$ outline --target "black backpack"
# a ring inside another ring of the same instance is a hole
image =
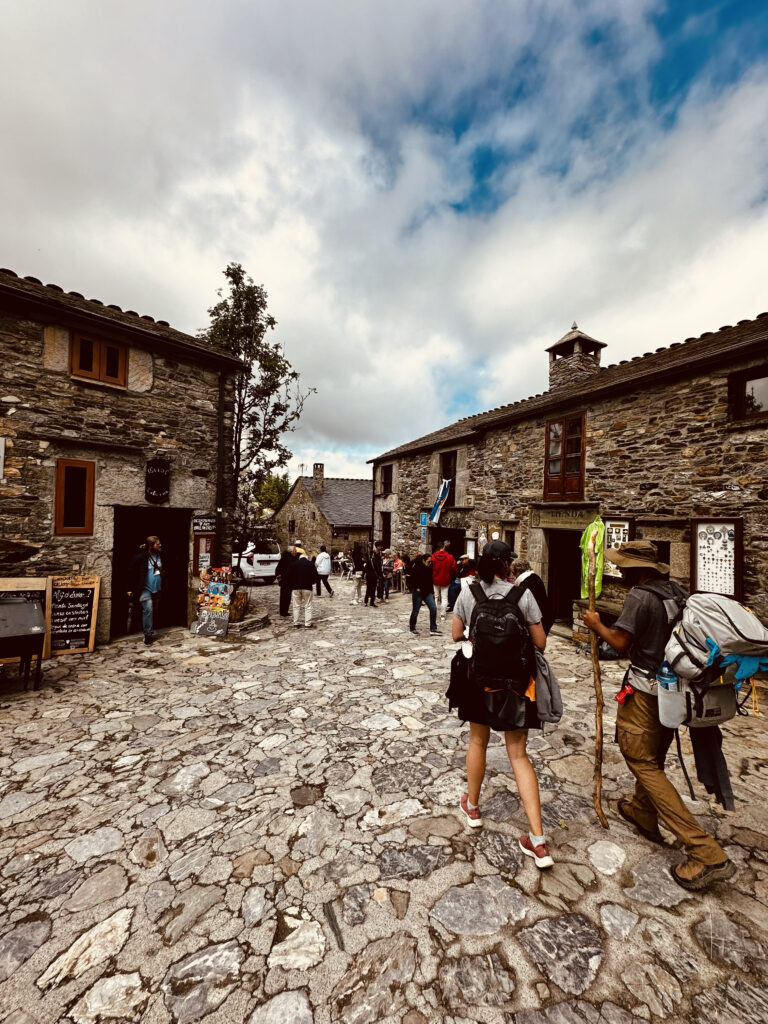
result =
[[[473,582],[469,588],[475,600],[469,626],[469,638],[473,648],[469,669],[470,680],[476,685],[493,689],[508,689],[521,696],[525,693],[535,672],[535,657],[532,639],[518,603],[526,588],[520,586],[513,587],[504,597],[488,597],[479,582]]]

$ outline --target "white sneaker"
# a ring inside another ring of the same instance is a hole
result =
[[[358,605],[358,600],[354,599],[350,602],[350,605]]]

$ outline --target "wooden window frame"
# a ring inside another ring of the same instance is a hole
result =
[[[586,445],[586,413],[583,412],[547,420],[545,427],[545,449],[543,497],[545,501],[582,501],[584,497],[584,480]],[[578,474],[566,472],[566,460],[576,453],[567,453],[567,441],[569,437],[581,436],[579,470]],[[557,424],[561,425],[561,452],[550,456],[550,441],[551,427]],[[549,462],[555,459],[561,459],[561,468],[558,474],[549,474]],[[568,430],[569,424],[580,420],[580,434],[573,433],[569,435]]]
[[[84,536],[93,535],[94,515],[95,479],[95,462],[82,460],[61,458],[56,461],[55,495],[54,510],[54,531],[56,536]],[[65,485],[66,471],[68,467],[82,468],[86,469],[85,522],[83,526],[65,526],[63,521],[65,505]]]
[[[88,380],[123,388],[127,386],[128,354],[128,347],[122,343],[99,338],[89,334],[80,332],[73,332],[70,344],[70,374],[77,379]],[[94,368],[91,372],[82,370],[79,365],[80,347],[83,340],[90,342],[94,349]],[[108,375],[106,370],[107,358],[107,352],[109,348],[114,348],[118,354],[118,372],[116,376]]]
[[[768,377],[768,363],[735,372],[729,376],[728,382],[729,390],[729,419],[739,421],[746,421],[758,423],[768,421],[768,410],[757,412],[751,412],[747,411],[746,394],[746,385],[749,380],[754,380]]]
[[[458,462],[458,449],[449,449],[439,453],[439,457],[440,475],[441,479],[450,479],[450,484],[449,491],[443,507],[455,507],[456,501]],[[452,457],[453,467],[453,475],[449,477],[445,475],[445,459]]]
[[[393,464],[392,463],[381,466],[381,495],[387,495],[393,493]]]

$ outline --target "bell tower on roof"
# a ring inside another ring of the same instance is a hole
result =
[[[600,368],[601,351],[606,345],[583,332],[574,321],[570,330],[553,345],[546,350],[549,354],[549,390],[555,390],[574,385],[596,374]]]

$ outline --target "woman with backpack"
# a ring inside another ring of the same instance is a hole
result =
[[[460,799],[460,808],[470,828],[482,827],[479,798],[486,767],[486,752],[491,730],[504,732],[506,749],[529,826],[529,832],[519,838],[520,849],[542,870],[554,864],[543,833],[538,780],[526,750],[528,728],[541,728],[533,696],[534,646],[543,652],[546,646],[546,637],[541,622],[541,613],[530,591],[515,588],[506,580],[514,554],[504,542],[496,540],[485,545],[477,566],[477,578],[462,590],[454,607],[451,638],[458,643],[469,635],[473,644],[472,660],[468,666],[469,678],[458,708],[458,718],[470,723],[469,744],[466,757],[467,791]],[[510,620],[502,644],[487,638],[499,630],[484,633],[481,621],[483,617],[496,623]]]

